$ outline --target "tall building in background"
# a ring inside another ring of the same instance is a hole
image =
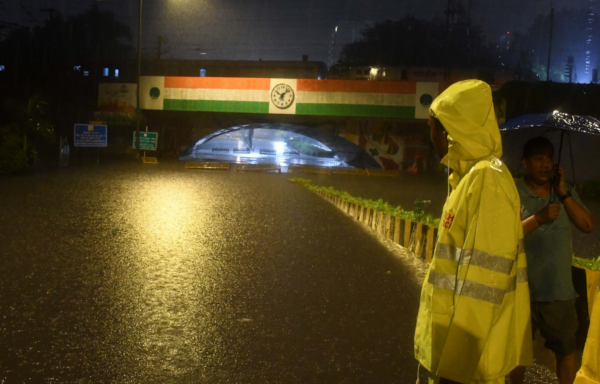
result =
[[[347,44],[359,40],[361,36],[361,31],[371,22],[365,21],[360,22],[356,21],[339,21],[336,26],[332,29],[328,44],[328,57],[327,61],[328,67],[335,65],[339,60],[342,49]]]
[[[596,18],[594,6],[595,4],[595,0],[588,0],[589,2],[587,15],[586,36],[586,40],[585,71],[584,69],[586,81],[592,80],[592,72],[594,68],[593,66],[597,64],[595,58],[596,60],[596,54],[594,46],[595,42],[594,37]]]

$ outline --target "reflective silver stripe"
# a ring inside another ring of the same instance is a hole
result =
[[[486,269],[504,274],[509,275],[512,269],[514,261],[510,259],[500,256],[493,255],[482,251],[474,250],[471,258],[470,265],[478,266]]]
[[[527,283],[528,281],[527,270],[526,268],[518,268],[517,270],[517,274],[509,279],[506,292],[511,292],[516,290],[517,283]]]
[[[470,281],[465,281],[461,292],[459,293],[463,296],[466,296],[495,304],[501,304],[503,300],[505,294],[505,290],[498,288],[491,287],[483,284],[477,283]]]
[[[507,293],[512,292],[516,290],[517,282],[517,276],[512,276],[508,281],[507,287],[506,291]]]
[[[455,284],[456,278],[454,275],[437,273],[432,269],[429,274],[428,282],[436,288],[440,289],[453,290],[455,289]]]
[[[520,239],[518,243],[518,253],[520,254],[525,253],[524,239]]]
[[[501,304],[503,300],[505,292],[503,289],[491,287],[486,285],[470,281],[461,280],[457,281],[455,275],[436,273],[434,270],[430,270],[428,282],[438,289],[453,290],[455,294],[469,297],[495,304]]]
[[[448,244],[438,243],[435,255],[437,258],[451,260],[455,261],[459,261],[462,249]]]
[[[512,269],[514,261],[505,257],[493,255],[479,250],[467,250],[446,244],[439,243],[437,247],[435,256],[440,259],[456,261],[463,265],[469,264],[497,272],[509,275]]]

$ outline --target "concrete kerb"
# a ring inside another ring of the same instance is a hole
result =
[[[421,223],[412,221],[395,216],[389,215],[382,211],[375,210],[356,203],[352,204],[337,197],[319,190],[316,194],[328,201],[349,216],[370,228],[376,233],[382,236],[409,251],[413,256],[429,263],[431,262],[435,246],[437,233],[437,228]]]

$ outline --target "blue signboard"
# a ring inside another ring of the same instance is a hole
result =
[[[107,147],[107,125],[80,124],[75,124],[74,141],[74,147]]]

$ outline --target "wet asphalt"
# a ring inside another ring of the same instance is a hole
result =
[[[175,162],[153,166],[124,163],[83,166],[0,179],[0,383],[415,383],[417,366],[413,356],[413,337],[424,265],[403,253],[399,247],[386,243],[330,204],[304,188],[286,181],[290,175],[185,170],[182,163]],[[533,382],[546,382],[548,369],[540,366]]]

